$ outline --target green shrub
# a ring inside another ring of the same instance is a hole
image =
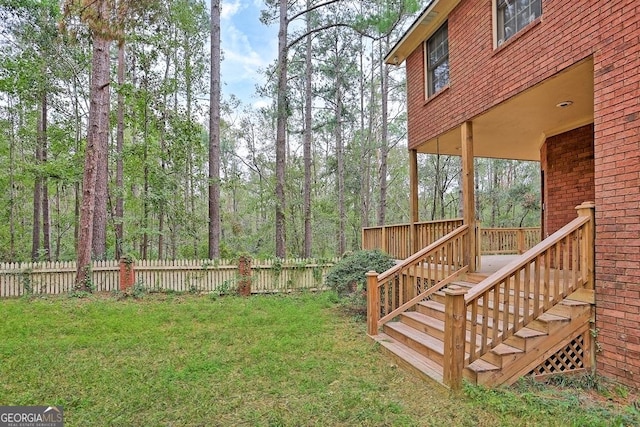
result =
[[[365,284],[367,271],[375,271],[380,274],[395,265],[395,260],[389,255],[377,249],[375,250],[363,250],[354,252],[347,256],[337,263],[330,269],[326,279],[326,285],[337,291],[340,296],[344,296],[349,294],[358,289],[366,290]]]

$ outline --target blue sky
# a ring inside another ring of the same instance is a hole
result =
[[[277,24],[267,27],[259,21],[260,11],[266,7],[263,0],[221,0],[221,42],[223,53],[223,61],[221,65],[222,83],[222,92],[224,97],[234,94],[246,104],[263,105],[267,101],[258,99],[255,94],[255,84],[263,84],[267,81],[261,70],[274,61],[277,56]]]

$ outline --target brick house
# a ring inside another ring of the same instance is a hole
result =
[[[540,161],[541,166],[543,207],[542,223],[543,238],[550,236],[576,218],[575,206],[587,201],[595,202],[593,281],[596,308],[591,313],[591,331],[597,331],[597,350],[594,359],[597,372],[632,386],[640,385],[640,2],[633,0],[595,1],[591,0],[433,0],[388,54],[386,62],[393,65],[406,64],[408,116],[408,136],[411,176],[412,225],[417,222],[417,157],[419,153],[436,153],[463,156],[464,172],[465,223],[473,228],[473,156]]]

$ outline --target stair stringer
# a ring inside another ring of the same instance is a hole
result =
[[[492,369],[486,369],[488,356],[484,355],[480,358],[483,362],[484,368],[476,372],[473,368],[473,364],[465,367],[465,377],[476,380],[477,384],[487,385],[492,387],[500,385],[511,385],[520,378],[525,376],[560,350],[581,334],[585,334],[586,338],[584,348],[584,357],[588,364],[591,358],[591,342],[589,330],[592,317],[591,304],[585,304],[575,315],[563,322],[558,321],[565,324],[555,327],[550,326],[551,330],[544,337],[525,338],[529,340],[535,340],[535,345],[526,345],[527,350],[517,354],[510,354],[508,360],[503,361],[503,366]],[[516,337],[509,337],[503,344],[510,345],[515,343]],[[539,323],[539,319],[535,319],[530,324]],[[553,307],[547,313],[553,314]]]

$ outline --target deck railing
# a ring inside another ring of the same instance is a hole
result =
[[[411,237],[411,224],[397,224],[378,227],[371,227],[363,228],[362,233],[362,248],[366,250],[373,249],[380,249],[389,254],[396,259],[405,259],[412,255],[415,251],[412,246]],[[462,218],[457,219],[433,221],[418,222],[414,224],[416,240],[415,244],[417,248],[424,248],[462,225]]]
[[[589,202],[577,207],[578,217],[505,267],[471,288],[466,295],[452,293],[452,298],[464,298],[464,304],[459,305],[462,312],[446,313],[446,317],[458,320],[455,327],[458,333],[451,334],[464,337],[464,330],[469,329],[469,338],[465,345],[452,352],[457,354],[445,355],[445,359],[458,361],[463,364],[467,353],[468,358],[466,363],[470,363],[511,336],[573,292],[581,288],[594,289],[594,238],[593,203]],[[452,386],[459,385],[461,378],[448,378]],[[449,368],[454,372],[461,372],[463,366]],[[466,329],[466,319],[470,319],[470,327]]]
[[[478,225],[480,253],[485,255],[522,254],[541,241],[541,227],[484,228]],[[362,228],[362,248],[366,250],[373,249],[380,249],[397,259],[406,259],[415,252],[411,240],[411,224],[397,224],[384,226]],[[415,232],[415,248],[423,248],[462,225],[462,218],[457,219],[419,222],[414,224]]]
[[[375,272],[367,273],[367,313],[368,333],[375,336],[378,330],[384,323],[417,304],[445,286],[467,271],[469,267],[464,264],[465,249],[468,244],[468,226],[464,225],[457,228],[413,255],[394,267],[379,275]]]
[[[528,250],[541,241],[541,227],[509,228],[486,228],[480,227],[480,245],[481,253],[487,255],[517,254],[521,254]]]

